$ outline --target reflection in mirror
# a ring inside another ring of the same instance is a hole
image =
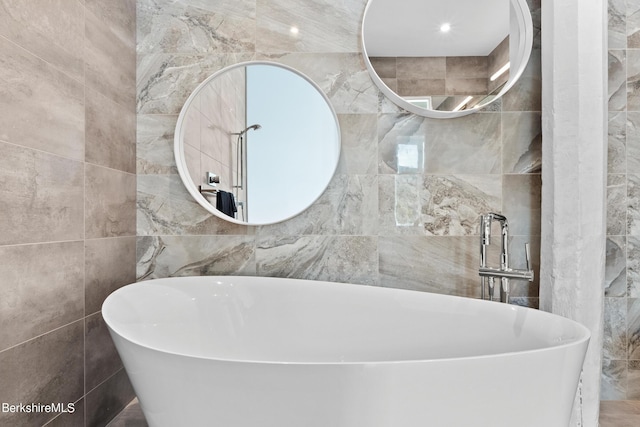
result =
[[[520,76],[529,57],[532,41],[531,17],[525,0],[369,0],[363,21],[362,36],[365,59],[373,80],[390,99],[407,110],[425,116],[446,118],[466,115],[488,105],[505,93]]]
[[[175,137],[175,154],[179,172],[187,189],[200,204],[212,213],[231,222],[255,225],[275,223],[295,216],[311,205],[325,190],[337,167],[340,151],[340,133],[336,115],[324,93],[309,79],[291,68],[270,62],[249,62],[231,66],[209,77],[190,96],[180,114]]]

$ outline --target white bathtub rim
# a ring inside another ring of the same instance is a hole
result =
[[[175,356],[215,362],[262,365],[317,366],[350,366],[394,365],[428,363],[443,363],[467,360],[493,359],[503,357],[514,357],[521,355],[564,350],[573,347],[579,347],[589,342],[591,334],[588,328],[576,321],[554,314],[526,307],[505,304],[503,309],[522,310],[534,310],[539,315],[549,317],[560,317],[577,328],[579,337],[554,345],[535,349],[479,355],[456,357],[449,357],[426,359],[418,359],[359,361],[285,361],[214,357],[197,355],[170,350],[147,344],[132,338],[112,327],[109,322],[108,313],[105,317],[105,306],[112,295],[121,292],[126,292],[126,288],[140,285],[149,286],[151,282],[161,282],[200,278],[205,277],[212,280],[228,280],[232,278],[264,279],[276,281],[280,280],[310,282],[318,284],[337,284],[347,286],[361,286],[389,292],[393,291],[412,292],[422,294],[427,292],[377,286],[301,279],[254,276],[191,276],[187,277],[172,277],[147,280],[126,285],[113,292],[103,302],[101,314],[109,330],[124,340],[143,348],[165,354]],[[468,298],[470,304],[503,304],[497,302]],[[436,297],[451,298],[465,298],[452,295],[428,293]]]

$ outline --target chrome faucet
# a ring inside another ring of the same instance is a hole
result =
[[[529,244],[525,243],[526,270],[519,270],[511,269],[509,265],[509,249],[508,244],[509,232],[508,221],[506,217],[500,214],[494,213],[489,213],[480,217],[480,263],[479,274],[481,277],[481,298],[485,300],[485,287],[488,287],[488,299],[493,300],[495,291],[495,279],[499,277],[501,282],[500,291],[500,302],[509,303],[509,293],[510,295],[509,282],[510,279],[533,281],[533,270],[531,269]],[[493,221],[499,221],[501,228],[501,247],[500,268],[487,267],[487,249],[490,244],[491,232],[491,228]]]

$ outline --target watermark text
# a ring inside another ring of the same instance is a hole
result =
[[[50,403],[46,404],[40,403],[28,403],[26,404],[22,403],[12,404],[4,402],[0,405],[2,413],[75,413],[75,404],[71,402],[69,403]]]

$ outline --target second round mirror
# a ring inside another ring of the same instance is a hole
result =
[[[452,118],[469,114],[489,105],[504,94],[520,77],[530,56],[533,36],[531,17],[526,0],[369,0],[363,20],[362,37],[365,62],[372,78],[381,91],[400,107],[419,115],[438,118]]]

